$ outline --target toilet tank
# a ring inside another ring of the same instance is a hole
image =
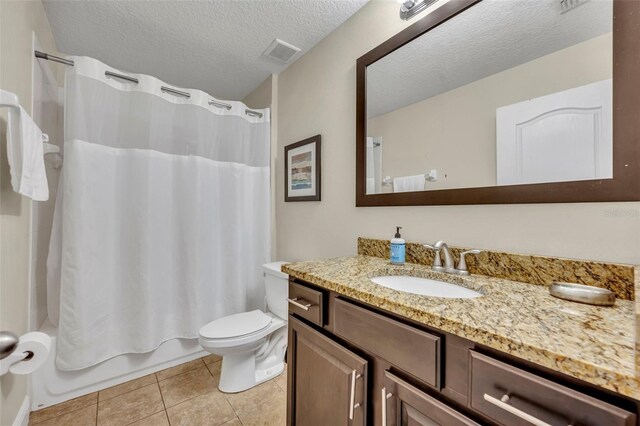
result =
[[[288,308],[287,302],[288,292],[288,275],[282,272],[281,271],[281,265],[288,263],[288,262],[279,261],[277,262],[268,263],[263,265],[265,287],[267,307],[267,311],[272,313],[283,319],[287,320]]]

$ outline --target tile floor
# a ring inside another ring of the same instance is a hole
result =
[[[286,372],[274,379],[242,393],[234,394],[224,394],[217,389],[220,373],[221,359],[213,355],[205,357],[100,391],[31,413],[29,425],[48,426],[82,426],[86,425],[101,426],[131,425],[140,426],[197,425],[218,426],[284,426],[286,422]]]

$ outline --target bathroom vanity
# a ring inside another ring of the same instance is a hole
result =
[[[394,268],[384,259],[367,255],[285,265],[282,270],[289,274],[288,425],[494,425],[637,425],[638,420],[640,388],[634,372],[633,302],[621,300],[612,308],[600,308],[553,299],[544,286],[481,276],[461,278],[431,271],[427,265],[410,264]],[[369,278],[379,275],[407,275],[447,281],[482,293],[483,297],[468,299],[445,299],[414,295],[376,285]]]

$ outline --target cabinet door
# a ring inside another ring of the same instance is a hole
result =
[[[289,426],[348,426],[362,426],[366,424],[367,396],[367,361],[347,349],[291,315],[289,321],[288,366],[288,393],[287,422]]]
[[[381,391],[382,400],[381,405],[383,422],[381,426],[469,426],[478,424],[444,403],[430,396],[418,388],[389,372],[385,370],[384,386]]]

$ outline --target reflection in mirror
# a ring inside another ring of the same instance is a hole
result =
[[[366,194],[400,192],[612,178],[612,0],[575,1],[578,6],[570,10],[563,9],[561,0],[516,1],[484,0],[367,67],[367,175]]]

